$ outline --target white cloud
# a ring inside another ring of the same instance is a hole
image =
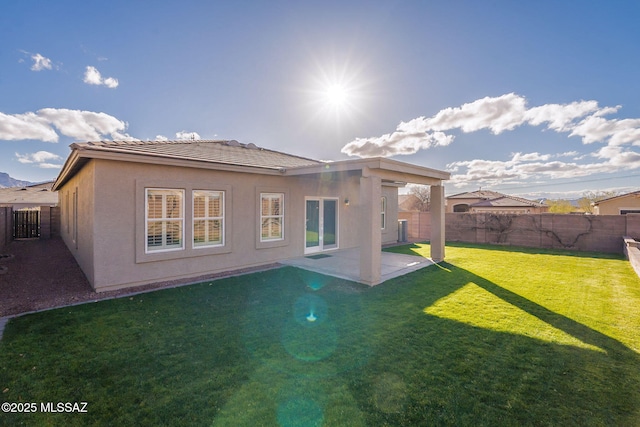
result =
[[[88,84],[97,85],[101,85],[102,83],[102,77],[100,73],[96,68],[91,66],[87,66],[86,69],[83,81]]]
[[[132,140],[136,139],[125,133],[128,124],[105,113],[99,113],[87,111],[63,109],[46,108],[39,110],[35,113],[29,112],[23,114],[9,115],[0,113],[0,140],[38,140],[46,142],[57,142],[60,134],[78,140],[100,140],[106,136],[118,140]]]
[[[85,72],[83,81],[87,84],[96,85],[103,85],[109,88],[114,88],[118,87],[119,83],[117,79],[112,77],[103,78],[100,72],[95,67],[91,66],[87,66]]]
[[[179,140],[192,140],[190,139],[197,140],[201,140],[201,136],[196,132],[192,132],[182,131],[176,133],[176,139]]]
[[[102,135],[109,135],[116,139],[121,139],[129,136],[120,132],[127,128],[126,123],[115,118],[105,113],[99,113],[87,111],[63,109],[44,108],[38,111],[38,115],[48,120],[52,125],[56,127],[61,134],[80,140],[100,140]]]
[[[49,59],[38,53],[35,54],[31,55],[31,59],[32,58],[34,62],[32,66],[31,65],[31,70],[36,71],[40,71],[46,69],[52,70],[52,61]]]
[[[51,163],[51,161],[59,161],[63,159],[56,154],[45,151],[39,151],[34,153],[28,154],[23,154],[15,153],[16,157],[20,163],[27,164],[34,164],[38,167],[43,168],[59,168],[63,165],[59,164]]]
[[[109,78],[104,79],[103,84],[109,88],[114,88],[118,87],[119,83],[117,79],[111,77],[107,77]]]
[[[512,93],[494,98],[487,97],[465,104],[457,108],[446,108],[431,118],[427,119],[421,118],[427,130],[445,131],[458,128],[467,133],[489,128],[493,134],[499,134],[506,130],[511,130],[524,123],[526,108],[526,100],[522,97]]]
[[[455,108],[446,108],[431,117],[420,117],[407,122],[401,122],[393,133],[371,138],[358,138],[342,147],[342,152],[352,156],[368,157],[412,154],[422,149],[452,144],[454,137],[447,131],[458,130],[466,133],[487,130],[497,135],[524,125],[537,126],[560,133],[566,133],[568,137],[579,136],[584,144],[601,143],[605,146],[588,157],[574,151],[557,154],[515,153],[508,161],[479,159],[455,162],[446,166],[453,173],[452,182],[459,185],[477,183],[497,184],[518,179],[579,177],[597,173],[608,173],[640,168],[640,153],[630,147],[640,146],[640,119],[608,119],[602,116],[617,113],[621,107],[599,107],[596,101],[578,101],[567,104],[549,104],[528,108],[525,97],[511,93],[496,97],[486,97]],[[549,161],[561,157],[573,157],[573,162]],[[588,158],[600,160],[596,162],[577,163]]]
[[[556,154],[556,157],[574,157],[579,156],[580,153],[577,151],[567,151],[569,152],[565,152]]]
[[[162,135],[156,135],[155,140],[158,141],[167,141],[170,140],[166,137]]]
[[[608,108],[602,109],[598,108],[598,103],[595,101],[581,101],[568,104],[548,104],[532,108],[526,111],[524,118],[530,125],[536,126],[547,123],[548,129],[560,132],[565,132],[569,131],[576,120],[589,114],[603,112],[611,113],[617,111],[618,106],[614,111]]]
[[[342,152],[352,156],[368,157],[401,154],[412,154],[419,150],[439,145],[447,145],[453,141],[454,136],[443,132],[458,129],[466,133],[487,130],[497,135],[527,124],[533,126],[546,125],[547,129],[559,132],[571,132],[568,136],[582,136],[584,143],[602,141],[605,137],[623,144],[630,141],[640,141],[640,120],[624,120],[620,121],[604,119],[600,116],[617,112],[620,107],[598,107],[597,101],[580,101],[567,104],[548,104],[527,109],[525,97],[511,93],[496,97],[486,97],[455,108],[446,108],[429,118],[421,117],[399,124],[395,132],[372,138],[358,138],[343,147]],[[437,143],[432,143],[434,134],[438,132]]]
[[[45,119],[32,112],[28,112],[24,114],[8,115],[0,112],[0,140],[23,140],[27,139],[40,140],[46,142],[58,142],[58,134],[50,127],[49,122]]]
[[[453,141],[454,137],[440,132],[408,132],[400,129],[408,129],[415,124],[409,123],[401,123],[396,132],[390,134],[386,134],[378,138],[359,138],[342,147],[342,152],[351,155],[357,155],[361,157],[373,157],[380,156],[385,157],[403,154],[411,154],[415,153],[421,149],[425,149],[437,146],[444,146],[448,145]]]
[[[611,173],[640,168],[640,153],[613,146],[605,146],[589,157],[601,159],[601,162],[581,163],[574,162],[552,161],[547,161],[552,156],[533,153],[523,155],[519,153],[514,154],[510,160],[504,161],[474,159],[476,160],[454,162],[447,165],[447,169],[453,173],[451,181],[457,187],[471,184],[498,185],[507,181],[511,183],[534,178],[557,179],[582,177],[598,173]]]
[[[595,115],[585,119],[573,128],[569,136],[581,136],[584,144],[607,141],[612,145],[621,145],[631,143],[634,145],[640,145],[640,119],[627,119],[619,120],[613,119],[609,120]]]

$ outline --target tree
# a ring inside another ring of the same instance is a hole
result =
[[[583,193],[583,197],[578,200],[578,205],[584,212],[589,213],[593,213],[593,208],[592,203],[608,198],[613,197],[618,195],[618,192],[614,191],[587,191]]]
[[[574,209],[574,207],[569,200],[558,199],[556,200],[546,200],[546,204],[550,206],[549,213],[561,213],[566,214],[571,213]]]
[[[409,189],[409,194],[414,196],[415,198],[412,208],[422,212],[427,212],[430,208],[430,187],[422,185],[411,185]]]

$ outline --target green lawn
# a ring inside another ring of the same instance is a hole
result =
[[[10,402],[52,402],[87,402],[87,413],[0,414],[0,425],[122,425],[319,426],[478,425],[639,426],[640,418],[640,280],[623,258],[609,255],[465,245],[447,245],[447,263],[441,263],[372,288],[288,267],[271,271],[25,316],[10,321],[0,344],[0,401]],[[405,253],[429,255],[428,245],[410,245],[390,250]]]

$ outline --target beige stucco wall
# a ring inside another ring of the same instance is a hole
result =
[[[616,198],[608,201],[603,201],[595,206],[594,213],[598,215],[619,215],[621,209],[640,209],[640,195],[636,194],[630,194],[625,197]]]
[[[59,202],[61,206],[60,229],[60,235],[77,261],[90,283],[95,283],[94,256],[94,202],[95,162],[91,161],[81,171],[69,180],[59,192]],[[74,192],[78,194],[77,212],[75,211]]]
[[[101,291],[161,281],[194,277],[225,271],[267,264],[304,255],[305,221],[305,196],[338,198],[338,244],[340,249],[359,246],[358,230],[361,207],[359,201],[359,174],[292,177],[266,175],[99,160],[92,160],[61,189],[61,234],[94,288]],[[181,251],[145,254],[145,209],[144,188],[185,189],[185,247]],[[225,190],[225,222],[226,242],[223,248],[197,249],[191,248],[192,224],[191,190]],[[258,235],[259,219],[258,212],[260,192],[285,192],[285,240],[261,244]],[[383,234],[383,242],[397,241],[397,187],[382,187],[387,200],[387,228]],[[72,195],[67,207],[64,194],[73,192],[77,186],[79,194],[77,245],[72,239],[73,227],[66,227],[67,210],[72,211]]]

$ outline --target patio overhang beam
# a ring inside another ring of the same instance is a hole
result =
[[[360,171],[364,177],[368,174],[373,174],[384,180],[389,181],[407,182],[411,183],[427,185],[441,185],[441,181],[450,179],[450,173],[438,170],[410,164],[385,158],[368,158],[362,159],[329,162],[319,165],[306,166],[295,168],[289,168],[283,173],[288,176],[307,175],[311,175],[321,173],[329,173],[355,171]]]

